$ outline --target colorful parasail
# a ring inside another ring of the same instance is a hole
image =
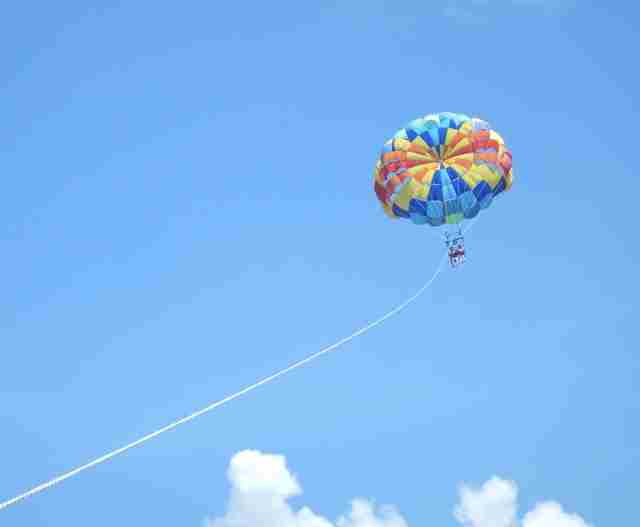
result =
[[[489,207],[497,195],[511,188],[513,178],[511,153],[501,136],[483,120],[462,114],[444,112],[415,119],[385,143],[374,170],[374,190],[388,216],[392,218],[405,218],[416,224],[434,226],[458,225],[463,221],[476,217],[480,211]],[[452,266],[456,266],[464,260],[464,243],[459,225],[456,234],[446,233],[446,239]]]

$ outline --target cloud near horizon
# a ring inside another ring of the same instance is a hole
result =
[[[454,517],[463,527],[529,527],[591,527],[579,515],[566,513],[560,504],[552,501],[547,501],[536,504],[535,508],[524,515],[521,524],[517,521],[517,507],[518,487],[514,482],[502,479],[494,476],[477,489],[463,484],[459,491],[459,502],[454,511]]]
[[[226,512],[223,517],[207,520],[208,527],[410,527],[393,506],[382,506],[377,508],[370,501],[360,498],[352,500],[350,511],[344,516],[339,517],[334,523],[305,506],[295,511],[288,502],[289,499],[302,494],[302,489],[296,477],[288,470],[284,456],[264,453],[254,450],[243,450],[232,457],[226,476],[232,486]]]
[[[245,450],[233,455],[226,473],[231,486],[226,512],[222,517],[209,519],[204,523],[209,527],[411,527],[407,521],[393,505],[377,506],[369,500],[361,498],[352,499],[349,512],[332,521],[305,506],[295,510],[287,500],[302,494],[302,488],[296,476],[289,471],[285,456],[265,453],[255,450]],[[517,518],[517,505],[518,489],[515,483],[494,476],[478,488],[462,485],[459,490],[459,501],[453,512],[454,517],[462,527],[520,527]],[[534,509],[524,515],[521,527],[591,527],[579,515],[566,513],[558,503],[549,501],[537,504]]]

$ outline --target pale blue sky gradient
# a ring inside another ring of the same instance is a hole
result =
[[[495,474],[518,482],[524,511],[541,499],[554,499],[599,527],[633,524],[640,478],[640,414],[638,341],[637,152],[637,8],[623,2],[602,9],[582,5],[559,11],[504,1],[455,3],[483,19],[451,16],[447,2],[344,2],[102,2],[14,2],[4,9],[0,39],[0,160],[4,185],[0,221],[3,286],[0,304],[0,501],[180,417],[340,338],[404,300],[431,275],[443,248],[435,230],[385,218],[371,189],[372,168],[382,142],[413,117],[437,111],[465,112],[489,120],[513,149],[516,183],[479,220],[468,240],[468,264],[459,272],[446,272],[412,308],[336,353],[208,416],[0,514],[0,526],[200,526],[204,515],[221,513],[229,490],[224,473],[231,455],[246,447],[285,455],[306,489],[301,501],[333,519],[355,495],[397,505],[412,527],[455,525],[451,513],[460,481],[480,483]]]

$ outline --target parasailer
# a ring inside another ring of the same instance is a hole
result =
[[[449,260],[451,267],[456,267],[464,263],[465,259],[464,237],[460,229],[454,234],[447,232],[445,234],[445,243],[447,247]]]
[[[456,232],[446,231],[445,238],[451,266],[456,267],[465,261],[464,237],[459,226],[463,221],[476,217],[481,210],[488,208],[497,195],[511,188],[513,179],[512,157],[501,136],[485,121],[462,114],[444,112],[415,119],[385,143],[374,170],[374,190],[388,216],[392,218],[406,218],[417,224],[435,227],[456,226]]]

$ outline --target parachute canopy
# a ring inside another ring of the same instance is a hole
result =
[[[510,188],[512,184],[512,157],[502,138],[483,120],[456,113],[438,113],[416,119],[400,130],[385,144],[374,169],[374,190],[386,213],[393,218],[407,218],[418,224],[437,226],[445,224],[456,224],[476,216],[480,211],[490,206],[494,197]]]

